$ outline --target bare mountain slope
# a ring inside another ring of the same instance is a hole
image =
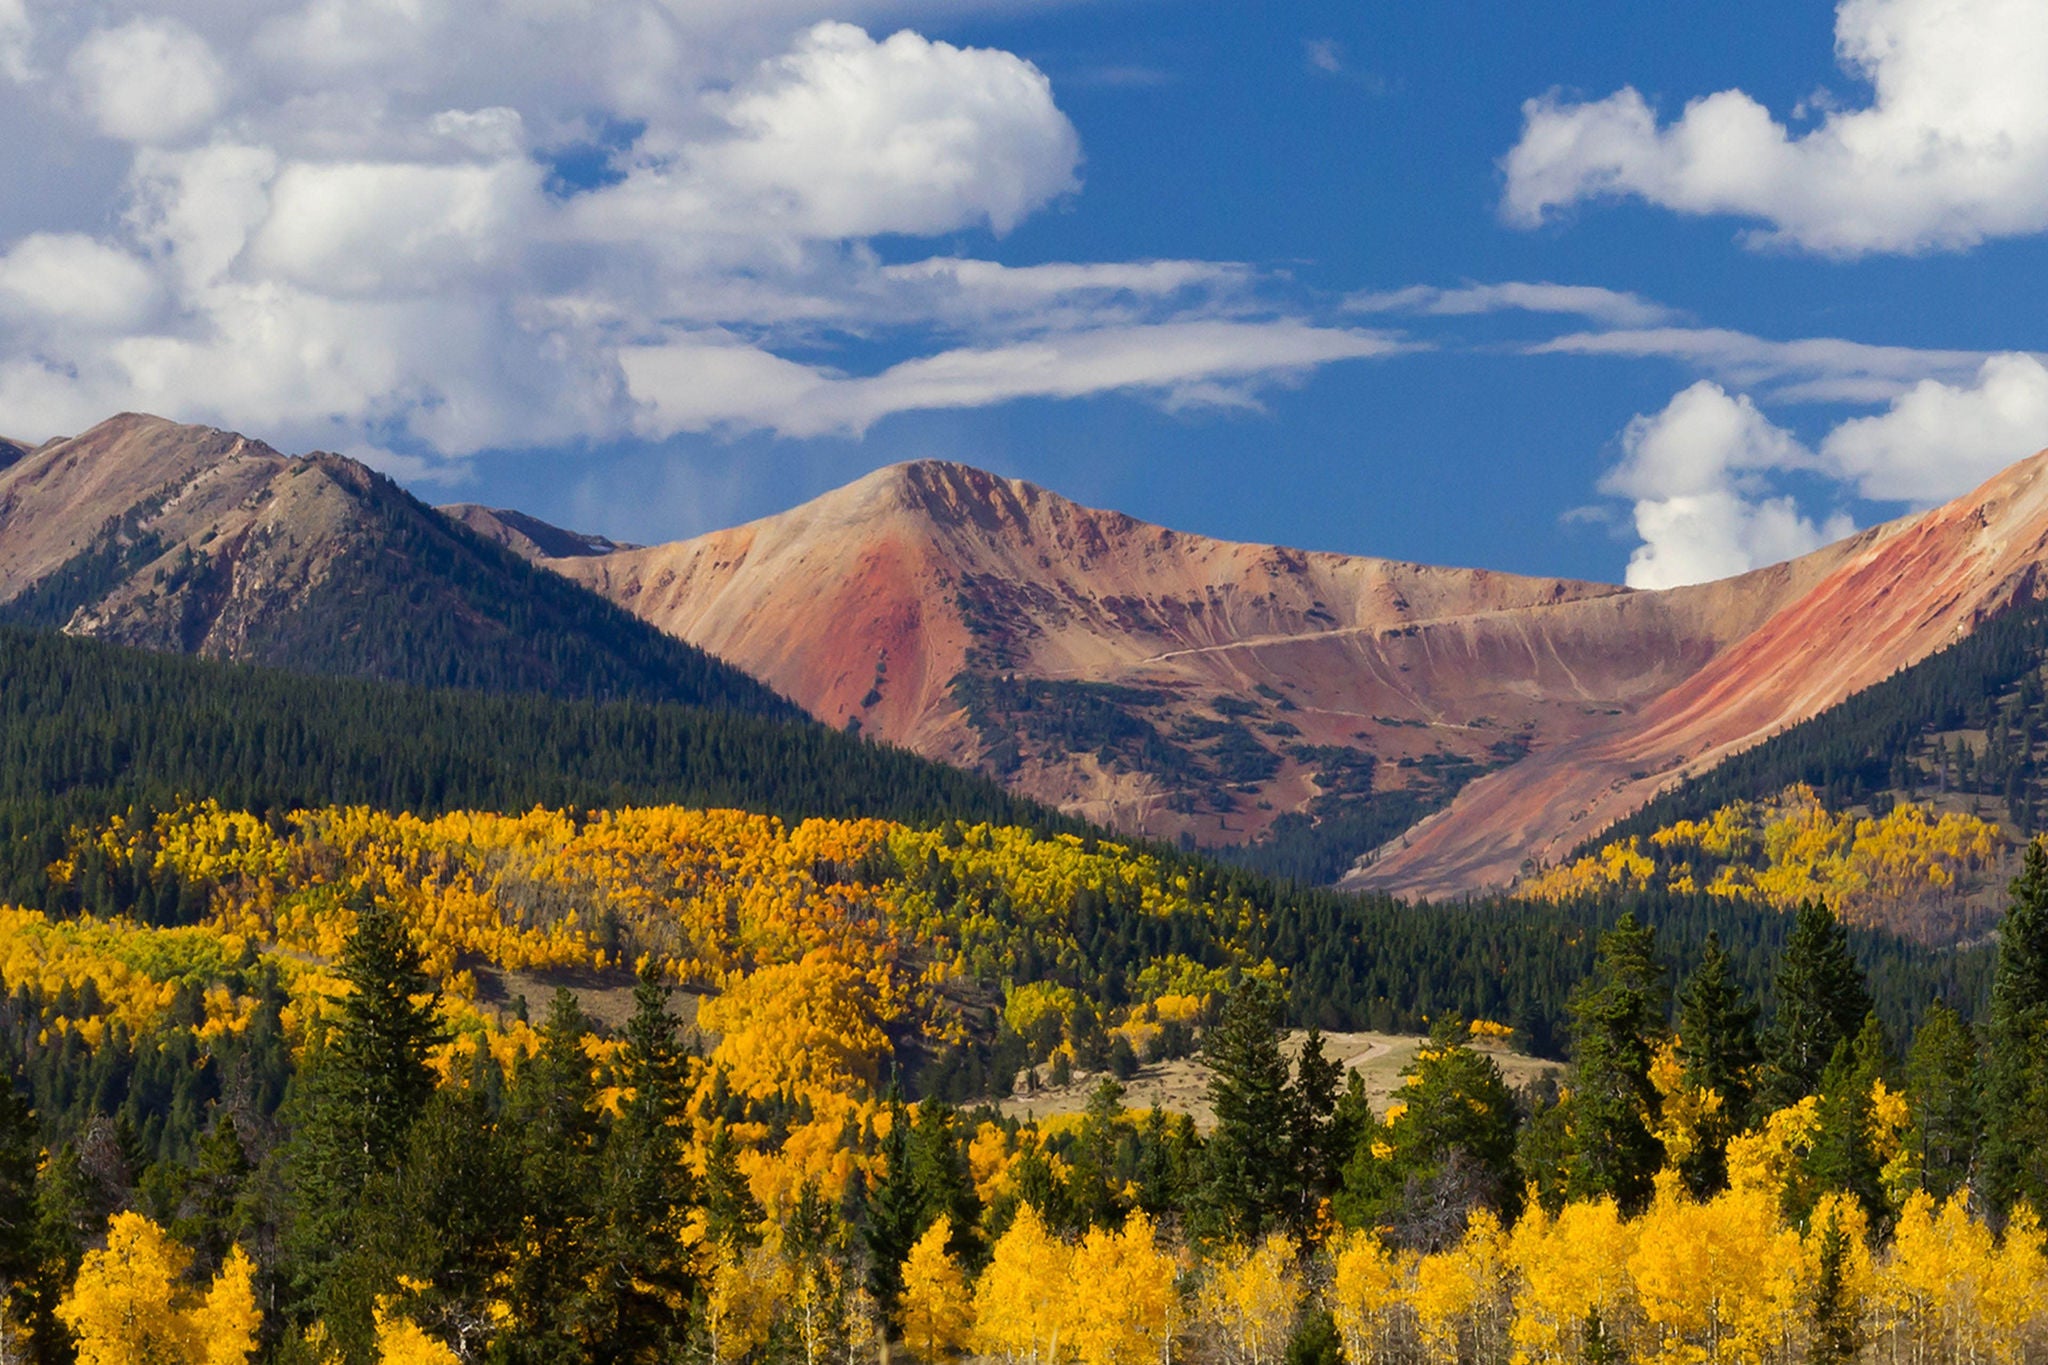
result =
[[[640,547],[612,541],[605,537],[568,530],[516,510],[489,508],[476,504],[460,503],[440,506],[436,510],[484,538],[512,550],[529,560],[597,555]]]
[[[1577,743],[1545,747],[1518,765],[1473,782],[1444,810],[1347,878],[1348,884],[1438,895],[1507,882],[1527,860],[1551,861],[1679,780],[1817,713],[1970,633],[1984,620],[2013,603],[2041,598],[2043,561],[2048,561],[2048,453],[2018,463],[1968,495],[1920,516],[1897,520],[1796,563],[1834,560],[1826,575],[1692,675],[1641,709]]]
[[[928,462],[891,467],[779,516],[672,545],[549,563],[669,631],[746,667],[833,724],[851,723],[929,755],[991,768],[1024,792],[1134,831],[1238,843],[1292,811],[1326,815],[1344,797],[1409,790],[1424,811],[1480,772],[1523,767],[1522,754],[1570,750],[1629,723],[1858,554],[1868,536],[1736,580],[1667,593],[1233,543],[1167,530],[963,466]]]
[[[47,443],[0,471],[0,621],[59,629],[122,643],[323,672],[488,689],[703,701],[785,716],[795,710],[752,680],[439,516],[370,468],[331,453],[292,458],[237,434],[126,413],[71,439]]]

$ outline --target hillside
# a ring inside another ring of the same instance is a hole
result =
[[[188,917],[188,892],[178,880],[135,879],[89,859],[75,878],[51,878],[79,828],[177,810],[203,798],[274,821],[302,808],[361,805],[428,818],[465,808],[504,812],[677,804],[740,809],[784,818],[885,819],[928,830],[960,822],[1004,825],[1016,839],[1061,839],[1083,849],[1095,832],[1009,794],[990,781],[820,727],[684,706],[573,702],[316,678],[0,628],[0,877],[0,902],[161,922]],[[1558,1049],[1568,988],[1591,960],[1593,930],[1614,921],[1624,902],[1408,907],[1385,897],[1289,888],[1188,855],[1151,848],[1130,854],[1159,864],[1178,895],[1211,906],[1255,909],[1170,922],[1146,915],[1142,899],[1112,889],[1051,907],[1072,920],[1073,943],[1019,960],[1019,979],[1053,978],[1109,1000],[1134,960],[1177,954],[1212,970],[1268,958],[1290,970],[1290,997],[1300,1019],[1334,1028],[1413,1029],[1444,1008],[1515,1024],[1538,1052]],[[1767,908],[1654,893],[1625,903],[1658,920],[1683,965],[1710,929],[1718,931],[1752,989],[1763,990],[1788,918]],[[1877,977],[1886,1018],[1902,1029],[1935,997],[1969,1008],[1982,992],[1983,954],[1931,955],[1887,935],[1861,936],[1858,949]],[[943,904],[988,894],[977,882],[939,880],[929,891]]]
[[[360,463],[325,453],[295,459],[237,434],[131,414],[109,420],[78,437],[49,443],[0,471],[0,622],[48,628],[131,645],[336,674],[489,690],[700,703],[789,718],[799,712],[750,677],[531,566],[518,555],[446,519]]]
[[[1850,696],[2034,595],[2048,518],[2036,459],[1941,510],[1878,527],[1794,561],[1716,583],[1656,592],[1224,542],[1153,526],[964,466],[925,461],[886,469],[788,512],[673,545],[541,561],[677,635],[746,667],[823,718],[1001,778],[1015,790],[1131,833],[1191,839],[1281,875],[1441,897],[1506,885],[1527,862],[1552,860],[1670,784]]]

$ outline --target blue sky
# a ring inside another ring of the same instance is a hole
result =
[[[1739,570],[1958,492],[2048,442],[2048,378],[2038,317],[2048,254],[2048,16],[2034,0],[1853,0],[1845,5],[1194,3],[1190,0],[813,4],[813,0],[554,0],[141,4],[0,0],[0,170],[46,191],[0,208],[0,431],[39,438],[133,406],[371,458],[432,499],[498,502],[625,539],[670,539],[774,511],[899,458],[958,458],[1191,531],[1360,553],[1663,585]]]

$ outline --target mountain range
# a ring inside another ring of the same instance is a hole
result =
[[[463,504],[434,513],[361,465],[332,454],[290,458],[243,437],[128,414],[72,440],[0,448],[0,617],[135,644],[333,672],[576,695],[644,695],[774,711],[785,697],[824,722],[999,777],[1015,791],[1127,832],[1214,847],[1313,848],[1314,879],[1442,898],[1505,885],[1529,864],[1552,861],[1668,788],[1918,662],[2039,591],[2048,542],[2048,456],[2026,460],[1951,504],[1879,526],[1801,558],[1720,582],[1659,591],[1228,542],[1151,525],[964,465],[925,461],[889,467],[787,512],[669,545],[630,547],[506,511]]]

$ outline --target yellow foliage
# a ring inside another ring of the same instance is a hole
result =
[[[1277,1232],[1257,1246],[1225,1248],[1208,1266],[1198,1296],[1198,1309],[1212,1343],[1231,1365],[1267,1365],[1282,1358],[1304,1291],[1290,1240]]]
[[[1401,1312],[1406,1305],[1413,1258],[1402,1259],[1388,1250],[1374,1232],[1348,1229],[1333,1244],[1333,1274],[1328,1296],[1330,1309],[1349,1365],[1364,1365],[1391,1357]]]
[[[375,1345],[380,1365],[459,1365],[459,1357],[447,1346],[431,1337],[409,1319],[392,1311],[387,1303],[380,1301],[375,1314]]]
[[[1568,1203],[1553,1220],[1538,1205],[1528,1210],[1508,1240],[1508,1256],[1523,1280],[1524,1290],[1517,1298],[1510,1334],[1517,1362],[1576,1359],[1582,1350],[1585,1327],[1595,1313],[1611,1335],[1623,1331],[1631,1290],[1627,1268],[1636,1244],[1636,1227],[1623,1221],[1616,1203],[1610,1197],[1594,1201]]]
[[[1954,930],[1961,924],[1927,924],[1928,906],[1952,897],[1965,884],[1995,869],[2010,851],[2010,842],[1996,824],[1958,811],[1935,817],[1927,806],[1901,802],[1880,819],[1828,811],[1813,788],[1795,784],[1768,803],[1734,802],[1701,821],[1683,820],[1652,833],[1647,854],[1637,838],[1609,843],[1595,853],[1529,878],[1520,889],[1532,897],[1557,900],[1614,890],[1640,890],[1656,884],[1678,893],[1696,890],[1700,877],[1688,855],[1699,855],[1715,868],[1705,887],[1712,896],[1755,898],[1788,910],[1809,899],[1825,899],[1845,921],[1899,928]],[[1960,912],[1951,906],[1942,913],[1951,919]]]
[[[1045,1228],[1042,1218],[1031,1205],[1025,1204],[992,1250],[990,1263],[975,1286],[972,1342],[976,1351],[1012,1362],[1057,1362],[1064,1345],[1070,1342],[1074,1305],[1071,1290],[1073,1252]]]
[[[950,1219],[941,1215],[913,1246],[903,1266],[903,1287],[900,1310],[904,1341],[917,1358],[931,1365],[965,1345],[973,1316],[973,1306],[965,1274],[946,1249],[954,1231]]]
[[[106,1248],[86,1253],[72,1287],[57,1307],[57,1318],[77,1337],[79,1365],[244,1365],[256,1347],[260,1317],[252,1290],[253,1268],[237,1247],[205,1295],[194,1295],[181,1283],[191,1254],[148,1218],[125,1211],[109,1220]]]
[[[1077,1307],[1071,1333],[1074,1353],[1081,1365],[1143,1365],[1170,1357],[1171,1344],[1181,1328],[1182,1307],[1177,1286],[1178,1267],[1173,1257],[1158,1246],[1153,1222],[1142,1212],[1132,1212],[1119,1232],[1093,1228],[1074,1252],[1071,1271]]]

